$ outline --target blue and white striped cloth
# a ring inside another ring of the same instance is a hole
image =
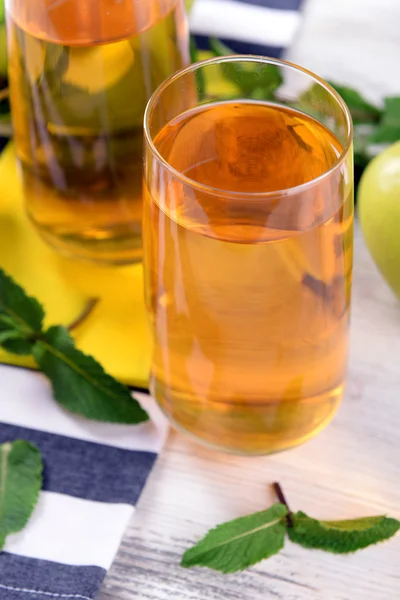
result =
[[[45,464],[43,489],[31,520],[23,531],[8,537],[4,551],[0,555],[0,600],[93,600],[112,562],[143,487],[167,436],[167,424],[152,400],[145,394],[136,395],[151,415],[152,422],[136,426],[123,426],[93,423],[66,413],[53,401],[48,383],[39,374],[17,368],[0,365],[0,443],[20,439],[31,441],[40,448]],[[300,0],[195,0],[191,17],[191,26],[200,46],[205,46],[209,36],[219,37],[236,52],[253,53],[279,57],[292,41],[300,22]]]
[[[44,600],[44,598],[90,600],[94,598],[116,553],[127,525],[133,514],[134,508],[159,452],[164,444],[168,429],[166,421],[147,394],[134,394],[151,416],[151,422],[135,426],[116,425],[91,422],[69,414],[56,404],[47,381],[39,374],[23,369],[0,365],[0,443],[21,439],[27,440],[39,446],[44,462],[44,480],[38,503],[24,531],[8,536],[4,550],[0,555],[0,600]]]
[[[227,46],[237,53],[265,55],[279,58],[292,42],[300,24],[301,20],[300,8],[303,0],[194,0],[191,16],[191,29],[196,38],[197,45],[201,49],[207,49],[209,36],[215,37],[225,42]]]

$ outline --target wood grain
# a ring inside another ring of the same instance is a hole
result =
[[[288,542],[282,553],[244,573],[224,576],[202,569],[184,570],[178,565],[182,552],[216,523],[265,508],[275,500],[269,483],[281,481],[293,510],[301,509],[319,518],[336,519],[387,513],[400,519],[400,305],[379,275],[357,229],[349,378],[345,399],[334,421],[318,438],[292,451],[265,458],[238,458],[205,450],[178,434],[172,433],[149,481],[114,564],[105,581],[99,600],[297,600],[397,600],[400,596],[400,537],[350,556],[335,556],[315,551],[307,551]],[[310,0],[307,7],[307,22],[289,57],[327,76],[362,85],[372,95],[390,91],[394,68],[398,69],[400,6],[399,0]],[[354,61],[361,52],[364,60],[357,67]],[[376,62],[372,73],[368,67],[369,57]],[[373,58],[376,49],[380,58]],[[391,59],[396,49],[396,61]]]
[[[319,518],[335,519],[386,513],[400,518],[399,384],[400,380],[400,304],[383,282],[366,251],[359,232],[357,232],[350,368],[346,397],[334,421],[321,435],[304,446],[282,454],[260,458],[240,458],[208,451],[192,443],[183,436],[173,433],[149,481],[116,560],[105,581],[100,600],[136,599],[141,600],[260,600],[278,598],[286,600],[396,600],[400,595],[400,537],[351,556],[338,556],[304,550],[288,542],[284,552],[247,572],[236,575],[224,576],[202,569],[184,570],[178,565],[182,552],[216,523],[267,507],[275,499],[269,484],[276,480],[281,481],[293,510],[302,509]]]

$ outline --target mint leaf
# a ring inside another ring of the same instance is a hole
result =
[[[42,330],[44,314],[43,309],[36,299],[29,297],[25,292],[13,279],[0,269],[0,345],[10,352],[21,355],[28,355],[32,353],[34,338]]]
[[[103,367],[92,357],[85,354],[76,348],[73,340],[66,329],[60,326],[54,326],[49,328],[35,344],[33,348],[33,355],[40,368],[47,376],[51,382],[55,399],[65,408],[71,412],[80,414],[90,419],[116,423],[136,424],[147,420],[148,416],[137,401],[133,399],[128,389],[104,371]]]
[[[249,516],[242,517],[218,526],[212,530],[197,544],[185,552],[182,559],[181,565],[188,568],[197,565],[211,568],[226,573],[232,573],[246,568],[277,553],[283,548],[286,529],[285,519],[287,512],[285,505],[277,503],[267,510],[259,512]]]
[[[0,313],[0,345],[9,352],[21,355],[31,355],[34,341],[34,334],[31,333],[29,329],[21,327],[21,325],[12,318],[5,314]]]
[[[0,268],[0,321],[9,323],[14,328],[20,331],[22,335],[28,336],[36,332],[40,332],[43,326],[44,312],[42,307],[36,299],[28,296],[21,286],[20,286],[8,275]]]
[[[244,70],[243,65],[239,62],[220,62],[220,68],[223,75],[227,80],[232,82],[238,86],[242,90],[247,94],[250,85],[250,91],[256,86],[252,80],[252,74]],[[219,40],[215,38],[209,38],[209,45],[215,56],[220,57],[234,54],[228,47]],[[250,76],[250,82],[248,77],[248,76]]]
[[[217,38],[211,37],[209,40],[210,49],[212,50],[215,56],[220,57],[226,56],[233,55],[235,54],[232,49],[231,49]]]
[[[354,123],[374,121],[379,120],[382,114],[382,110],[381,110],[369,102],[356,90],[349,87],[334,83],[335,82],[328,82],[341,96],[351,112]]]
[[[67,409],[91,419],[110,422],[133,424],[148,420],[147,414],[132,397],[128,389],[104,371],[101,365],[93,358],[76,349],[73,340],[66,329],[60,326],[52,327],[43,333],[44,312],[37,300],[28,296],[24,291],[13,279],[0,269],[0,345],[10,352],[17,354],[33,355],[38,365],[51,381],[56,400]]]
[[[290,540],[307,548],[320,549],[334,553],[351,553],[394,536],[400,528],[400,522],[395,519],[381,516],[339,521],[319,521],[309,517],[303,511],[292,515],[293,527],[287,529]]]
[[[384,101],[384,110],[382,119],[377,129],[371,138],[371,141],[375,143],[392,143],[400,140],[400,97],[386,97]]]
[[[0,320],[0,345],[6,350],[11,353],[19,355],[29,355],[32,353],[33,343],[34,342],[30,341],[24,333],[16,329],[7,328],[3,328],[3,325]]]
[[[258,83],[258,87],[254,90],[252,96],[254,99],[271,100],[275,99],[275,93],[282,84],[283,82],[283,77],[280,69],[276,65],[270,64],[263,65],[257,65],[257,72],[259,80]],[[259,98],[259,91],[263,89],[263,97]]]
[[[245,66],[240,62],[221,62],[220,67],[225,78],[237,85],[245,96],[257,100],[271,100],[275,99],[275,92],[283,82],[283,78],[280,70],[276,65],[270,64],[254,63],[254,65]],[[210,38],[209,43],[214,55],[220,57],[235,54],[232,50],[219,40],[215,38]]]
[[[204,73],[204,69],[197,69],[195,74],[198,97],[199,101],[205,98],[206,92],[206,82]],[[190,51],[191,63],[196,63],[199,59],[198,55],[198,51],[195,39],[192,34],[190,37]]]
[[[26,525],[36,504],[42,484],[42,473],[43,467],[40,453],[37,447],[25,441],[19,440],[0,445],[0,549],[3,548],[6,538],[9,534],[18,532]]]

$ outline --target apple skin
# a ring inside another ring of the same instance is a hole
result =
[[[400,140],[386,149],[371,161],[364,172],[359,185],[357,202],[358,208],[358,213],[362,231],[368,248],[383,276],[396,295],[400,298]]]

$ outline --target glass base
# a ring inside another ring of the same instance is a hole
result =
[[[244,456],[266,455],[280,452],[301,445],[314,437],[328,425],[334,416],[340,404],[343,393],[343,384],[330,392],[309,398],[280,402],[265,402],[261,405],[228,405],[204,400],[199,402],[175,393],[173,397],[166,394],[161,383],[153,380],[150,386],[152,394],[156,399],[161,409],[173,426],[179,431],[188,435],[195,441],[211,449]]]
[[[58,234],[40,225],[32,220],[34,226],[43,240],[56,251],[66,257],[83,261],[88,262],[119,266],[133,264],[142,262],[142,235],[134,232],[130,228],[126,227],[120,230],[113,230],[98,232],[97,230],[92,236],[89,231],[84,235]]]

